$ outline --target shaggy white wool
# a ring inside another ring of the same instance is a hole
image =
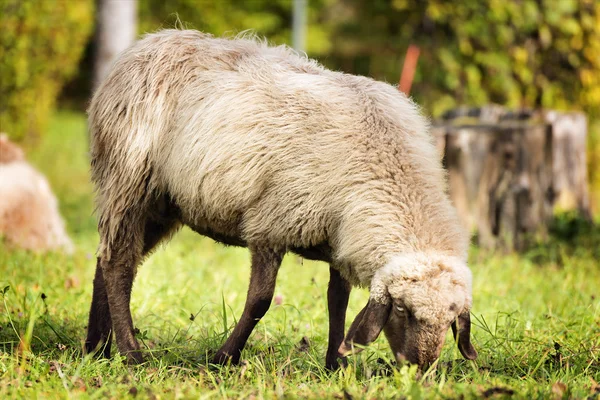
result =
[[[101,241],[99,253],[109,259],[111,247],[126,216],[142,208],[149,196],[167,193],[180,209],[182,223],[229,237],[238,237],[249,243],[284,248],[306,248],[326,243],[332,248],[333,265],[354,285],[369,286],[374,274],[385,265],[392,254],[428,252],[464,259],[469,241],[446,194],[446,179],[428,127],[417,106],[391,85],[366,78],[331,71],[284,46],[273,47],[252,38],[221,39],[193,31],[167,30],[145,36],[119,57],[113,69],[94,96],[88,112],[92,142],[92,174],[98,190],[97,203]]]
[[[477,356],[469,341],[471,293],[471,276],[466,264],[468,239],[448,198],[445,175],[427,121],[414,103],[391,85],[366,78],[331,71],[284,46],[272,47],[254,38],[221,39],[193,31],[165,30],[145,37],[119,56],[112,71],[94,95],[88,111],[91,140],[92,176],[96,185],[100,236],[99,265],[111,274],[112,285],[129,284],[127,267],[135,267],[140,259],[154,244],[183,224],[223,242],[281,253],[288,250],[329,261],[350,284],[371,287],[371,298],[340,348],[342,355],[353,342],[365,344],[384,331],[396,356],[423,365],[437,359],[449,324],[455,321],[461,350],[470,360]],[[112,315],[121,318],[130,314]]]

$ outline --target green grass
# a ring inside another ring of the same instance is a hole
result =
[[[88,168],[85,122],[82,114],[58,113],[40,147],[30,154],[31,161],[47,175],[61,203],[61,209],[78,250],[72,257],[59,254],[38,255],[9,249],[0,243],[0,309],[0,398],[146,398],[263,397],[362,398],[499,397],[511,395],[521,398],[598,398],[600,389],[592,385],[600,379],[600,229],[563,216],[556,225],[551,241],[523,255],[499,256],[471,249],[471,265],[474,275],[473,341],[480,354],[476,363],[462,360],[449,335],[436,371],[420,377],[412,367],[391,367],[391,354],[383,337],[359,356],[351,358],[349,368],[331,373],[323,369],[327,337],[326,288],[329,274],[326,265],[286,255],[276,291],[282,302],[273,306],[251,336],[239,367],[209,367],[210,354],[221,344],[242,311],[249,274],[249,255],[245,249],[226,248],[185,229],[141,266],[134,288],[132,311],[148,360],[143,366],[127,367],[118,355],[107,361],[83,356],[82,347],[91,295],[95,247],[97,243]],[[349,323],[364,304],[369,294],[361,289],[352,292],[348,316]],[[306,336],[309,345],[299,345]]]

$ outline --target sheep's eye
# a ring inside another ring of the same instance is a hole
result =
[[[406,312],[406,308],[402,305],[396,305],[395,308],[398,313],[403,314]]]

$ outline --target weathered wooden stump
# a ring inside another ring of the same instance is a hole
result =
[[[578,210],[586,219],[591,216],[590,210],[586,155],[587,121],[585,115],[579,112],[533,111],[529,110],[509,111],[500,106],[492,105],[481,108],[460,108],[447,113],[441,122],[434,126],[433,132],[449,175],[450,195],[466,228],[477,233],[477,242],[483,247],[521,250],[526,247],[529,238],[546,234],[546,224],[552,217],[554,208],[562,210]]]
[[[433,130],[445,144],[444,162],[448,170],[451,197],[466,228],[477,231],[477,240],[480,245],[487,248],[524,249],[530,236],[546,234],[546,224],[552,212],[552,146],[551,133],[547,125],[525,121],[506,121],[495,124],[458,121],[437,127]]]

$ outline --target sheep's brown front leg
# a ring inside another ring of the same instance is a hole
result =
[[[225,364],[229,361],[233,364],[239,363],[241,352],[245,345],[249,336],[258,322],[265,314],[269,308],[273,297],[276,281],[277,274],[284,254],[284,252],[271,249],[261,248],[251,248],[252,261],[250,282],[245,307],[242,315],[234,330],[225,343],[218,351],[213,359],[213,363],[218,364]]]
[[[93,295],[88,324],[88,330],[85,345],[86,352],[89,354],[96,351],[106,358],[110,357],[110,351],[112,335],[111,333],[112,323],[105,284],[100,263],[98,258],[93,286]]]
[[[327,293],[329,314],[329,339],[328,348],[326,356],[326,368],[333,370],[339,368],[340,361],[344,366],[346,362],[345,357],[341,357],[337,351],[344,338],[344,332],[346,313],[351,287],[350,283],[341,276],[337,269],[330,267],[330,280]]]

